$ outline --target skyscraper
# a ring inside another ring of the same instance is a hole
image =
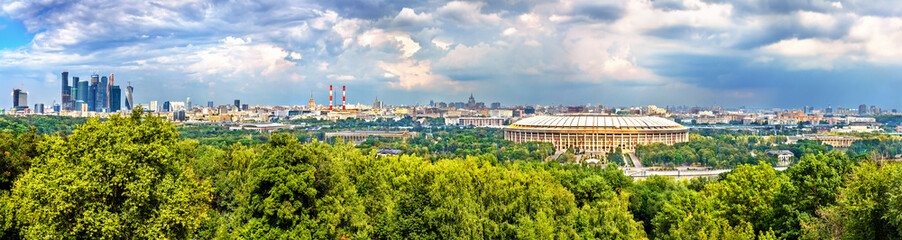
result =
[[[859,105],[858,115],[866,115],[867,113],[868,108],[867,107],[865,104],[860,104],[862,105]]]
[[[162,112],[170,112],[171,110],[171,105],[170,101],[165,101],[162,106]]]
[[[313,94],[311,91],[311,96],[308,102],[308,108],[311,109],[315,109],[316,106],[315,103],[313,96]]]
[[[191,98],[189,97],[187,97],[186,102],[186,110],[190,112],[192,109],[192,105]]]
[[[125,104],[126,110],[130,110],[134,107],[133,96],[133,87],[129,85],[129,86],[126,87],[125,98]]]
[[[79,77],[72,77],[72,90],[71,92],[72,96],[73,108],[72,110],[78,111],[78,106],[74,106],[74,102],[78,100],[82,100],[80,96],[79,95],[79,88],[80,82]]]
[[[109,97],[110,93],[110,91],[115,84],[114,83],[114,74],[110,74],[109,78],[109,82],[107,84],[107,90],[106,88],[107,96],[108,96],[107,99],[106,106],[109,107],[110,107],[110,101],[111,101]]]
[[[239,108],[241,107],[240,102],[240,100],[239,99],[235,99],[234,102],[234,106]]]
[[[19,89],[15,88],[17,89],[14,89],[12,94],[13,98],[13,109],[14,107],[16,111],[21,111],[28,108],[27,99],[27,97],[28,93]]]
[[[89,85],[87,88],[87,93],[86,97],[85,102],[88,106],[88,111],[97,111],[98,108],[97,103],[97,97],[99,81],[99,76],[95,72],[91,77]]]
[[[120,111],[121,107],[121,90],[119,86],[113,85],[115,86],[111,86],[109,101],[109,106],[110,112],[115,112]]]
[[[208,101],[207,105],[209,108],[213,108],[214,106],[214,102],[212,101]]]
[[[71,98],[71,89],[69,85],[69,81],[68,72],[62,72],[61,75],[62,88],[61,89],[61,102],[63,107],[64,105],[63,109],[68,110],[72,109],[71,108],[70,104]]]
[[[95,111],[100,112],[108,108],[108,84],[109,84],[107,76],[103,76],[98,84],[95,102]]]
[[[474,99],[472,92],[471,95],[468,100],[466,107],[469,108],[474,108],[476,107],[476,103],[475,98]]]

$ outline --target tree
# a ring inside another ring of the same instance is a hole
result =
[[[789,181],[784,182],[775,200],[775,218],[771,227],[784,238],[797,238],[801,233],[801,222],[806,221],[815,216],[816,210],[834,205],[841,189],[852,171],[854,164],[849,158],[839,153],[830,153],[832,154],[805,155],[798,164],[792,166],[784,172]]]
[[[33,167],[18,180],[13,190],[17,219],[22,225],[22,235],[26,238],[145,238],[180,239],[194,237],[201,222],[205,220],[212,190],[208,183],[196,178],[191,168],[186,167],[185,161],[175,154],[173,149],[179,138],[172,125],[152,116],[142,116],[140,108],[136,108],[128,120],[115,115],[108,121],[100,123],[96,120],[90,120],[67,138],[49,137],[37,146],[43,154],[35,159]]]
[[[292,237],[299,238],[312,238],[316,225],[314,208],[318,192],[314,187],[316,164],[326,155],[315,147],[317,143],[303,146],[292,136],[285,134],[274,134],[271,138],[264,151],[254,163],[242,195],[241,203],[243,207],[239,211],[239,217],[244,218],[245,223],[239,231],[242,238],[263,238],[267,239]]]
[[[712,194],[715,206],[724,218],[729,220],[730,225],[735,226],[750,222],[754,227],[755,231],[767,230],[774,216],[773,202],[783,183],[787,180],[785,176],[777,174],[769,164],[760,163],[756,165],[743,165],[733,170],[721,181],[707,186],[706,191]]]

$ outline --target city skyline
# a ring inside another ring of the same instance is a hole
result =
[[[65,71],[86,81],[93,72],[116,73],[121,86],[130,81],[134,87],[134,104],[190,98],[220,105],[238,99],[253,105],[306,105],[311,91],[318,104],[328,98],[327,86],[348,86],[347,102],[367,105],[377,99],[392,105],[462,101],[473,92],[483,103],[500,102],[505,105],[570,105],[601,104],[613,106],[711,106],[779,108],[874,105],[889,109],[902,107],[902,97],[893,90],[902,88],[901,74],[902,36],[902,6],[891,1],[872,1],[866,4],[849,1],[631,1],[606,1],[364,2],[351,1],[276,3],[228,3],[206,2],[158,4],[122,1],[96,6],[86,3],[0,2],[0,33],[4,40],[0,47],[0,89],[20,88],[29,93],[29,103],[61,103],[60,73]],[[110,16],[100,18],[89,12],[103,8]],[[3,101],[3,108],[11,107],[10,101]]]

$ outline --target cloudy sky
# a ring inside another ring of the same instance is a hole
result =
[[[616,0],[554,0],[432,1],[385,0],[277,1],[141,1],[0,0],[0,89],[9,92],[20,85],[30,92],[29,104],[58,101],[61,71],[86,79],[93,72],[116,75],[117,85],[134,85],[136,102],[193,100],[196,105],[210,100],[223,105],[237,98],[252,105],[305,105],[312,91],[318,103],[327,103],[329,85],[348,85],[348,102],[370,104],[377,97],[389,104],[425,104],[431,101],[464,101],[472,92],[479,101],[512,104],[575,105],[579,104],[632,105],[713,105],[761,107],[852,106],[863,104],[902,109],[902,5],[896,0]],[[4,100],[0,106],[8,108],[12,101]]]

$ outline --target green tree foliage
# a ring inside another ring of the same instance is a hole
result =
[[[735,226],[750,222],[756,231],[762,231],[769,228],[774,215],[774,201],[784,182],[788,181],[787,176],[778,174],[770,165],[764,163],[757,165],[742,165],[733,170],[722,180],[714,184],[708,185],[706,191],[711,194],[715,207],[719,209],[720,215],[729,220],[730,224]]]
[[[846,180],[852,172],[855,163],[843,154],[831,153],[832,154],[806,155],[797,164],[789,168],[784,172],[790,181],[784,182],[776,199],[775,204],[776,217],[772,228],[784,238],[797,238],[801,233],[801,223],[810,220],[818,209],[834,205],[841,189],[844,185]]]
[[[43,154],[35,159],[32,167],[16,182],[13,192],[16,215],[24,237],[31,239],[93,238],[188,238],[196,235],[199,225],[207,216],[205,210],[210,200],[212,190],[209,184],[196,178],[192,169],[172,150],[179,138],[171,125],[151,115],[143,119],[139,109],[133,112],[131,118],[113,117],[108,121],[101,124],[93,119],[65,138],[49,137],[37,146]]]
[[[729,239],[896,239],[902,237],[902,164],[878,161],[894,151],[897,137],[870,136],[845,154],[830,152],[817,142],[782,143],[786,138],[755,136],[740,132],[703,130],[691,135],[691,143],[640,146],[638,154],[651,165],[677,165],[740,166],[716,179],[698,178],[683,180],[657,176],[635,182],[613,163],[606,168],[541,160],[555,153],[550,143],[515,143],[503,140],[500,129],[421,127],[409,119],[367,122],[355,120],[305,122],[327,128],[310,132],[298,129],[274,134],[227,130],[222,127],[178,127],[138,112],[127,118],[114,117],[104,122],[90,120],[69,135],[51,136],[24,117],[0,133],[0,239],[118,238],[289,239]],[[381,129],[397,125],[409,126],[421,134],[406,140],[370,139],[358,147],[339,141],[321,142],[324,131],[367,128]],[[769,149],[787,149],[801,156],[799,162],[782,172],[772,169],[763,155],[751,156]],[[403,156],[378,156],[374,150],[381,147],[401,148]],[[615,154],[609,154],[607,161],[617,161]]]

